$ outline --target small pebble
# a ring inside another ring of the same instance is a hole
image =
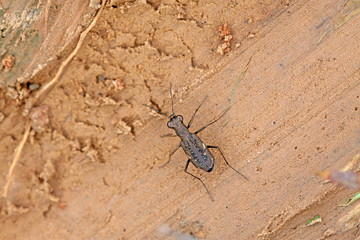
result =
[[[29,85],[29,90],[32,91],[39,89],[40,85],[38,83],[34,83]]]
[[[105,79],[102,75],[98,75],[97,77],[97,81],[104,82],[105,80]]]

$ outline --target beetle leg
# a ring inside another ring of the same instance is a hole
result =
[[[187,162],[184,170],[185,172],[186,173],[197,179],[202,183],[206,190],[211,200],[214,201],[208,189],[202,180],[198,177],[188,172],[187,171],[188,166],[190,162],[190,160],[189,158]]]
[[[211,148],[218,149],[223,158],[227,165],[240,175],[248,181],[248,178],[235,169],[229,164],[224,155],[220,147],[216,146],[207,146],[207,148]]]
[[[229,111],[231,107],[228,107],[221,116],[211,122],[206,125],[202,127],[194,133],[196,134],[200,132],[206,128],[207,127],[215,123],[219,120]]]
[[[190,127],[194,119],[196,114],[206,99],[207,97],[206,95],[203,100],[197,108],[193,114],[188,124],[187,128],[191,128]]]
[[[168,137],[177,137],[177,135],[170,133],[166,134],[164,134],[160,136],[161,138]]]
[[[172,155],[179,149],[181,145],[179,143],[178,146],[169,154],[169,158],[167,162],[161,166],[159,167],[161,168],[168,164],[170,162],[171,158]]]

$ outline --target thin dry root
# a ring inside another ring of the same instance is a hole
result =
[[[71,52],[69,56],[62,62],[54,78],[46,84],[37,92],[33,98],[29,98],[25,106],[23,113],[24,116],[27,116],[34,105],[39,99],[39,98],[55,85],[58,81],[65,68],[77,53],[83,43],[85,38],[89,32],[95,25],[105,6],[106,0],[102,0],[102,5],[93,20],[85,31],[81,33],[80,37],[75,49]],[[16,149],[14,158],[9,170],[6,183],[4,189],[3,197],[6,198],[15,166],[16,166],[25,143],[28,137],[31,127],[30,120],[28,119],[26,124],[25,131],[23,138],[17,149]],[[49,4],[52,1],[48,1]]]
[[[47,0],[47,2],[45,10],[45,18],[44,22],[45,34],[44,33],[45,37],[46,38],[48,34],[48,23],[49,15],[49,11],[51,4],[51,0]]]
[[[33,98],[29,98],[26,103],[25,106],[23,113],[24,116],[27,116],[32,108],[39,99],[44,94],[57,83],[65,68],[77,53],[83,43],[85,38],[89,32],[95,25],[104,8],[106,1],[107,0],[103,0],[101,8],[99,10],[93,20],[85,31],[82,32],[79,38],[79,40],[76,46],[76,47],[70,54],[61,64],[54,78],[46,84],[35,94]]]
[[[26,141],[28,137],[30,130],[30,122],[28,119],[22,141],[20,143],[15,152],[14,158],[8,172],[6,184],[5,183],[3,197],[6,198],[10,184],[14,169],[18,161],[23,148]]]

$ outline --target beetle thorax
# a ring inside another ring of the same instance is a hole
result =
[[[189,135],[189,131],[187,127],[186,127],[182,121],[182,116],[178,115],[173,117],[172,117],[168,123],[168,127],[174,129],[177,135],[181,138],[183,138]]]

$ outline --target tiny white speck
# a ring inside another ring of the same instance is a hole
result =
[[[203,142],[202,144],[202,145],[205,150],[206,146]]]

